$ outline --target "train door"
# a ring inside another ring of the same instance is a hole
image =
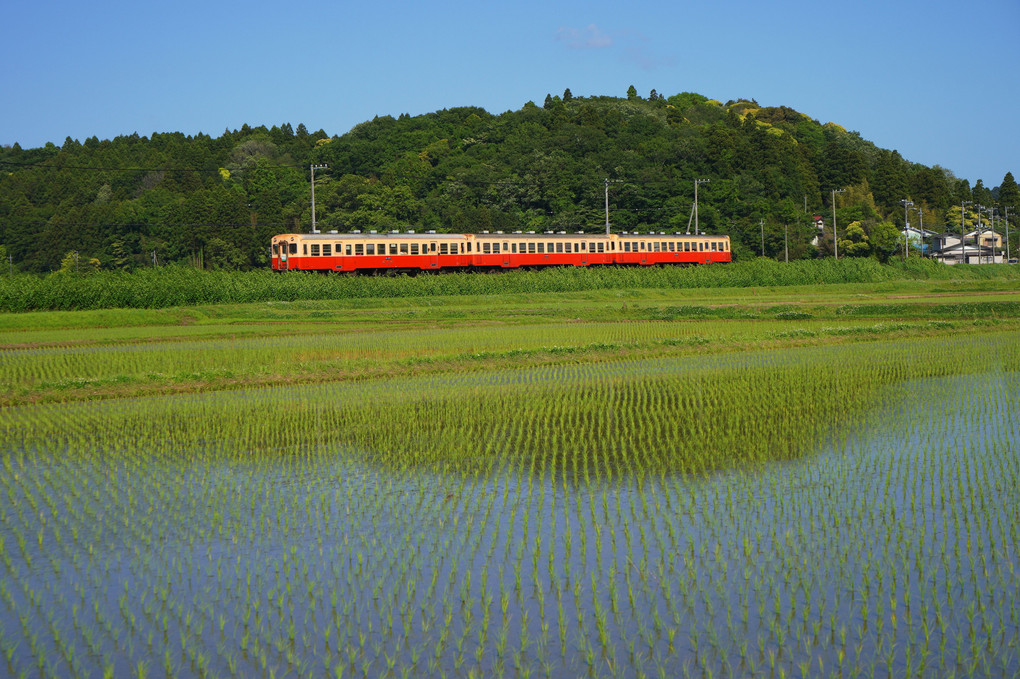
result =
[[[288,270],[289,266],[288,262],[289,258],[288,251],[289,246],[287,242],[281,242],[277,244],[279,261],[278,266],[279,270]]]
[[[438,247],[437,242],[433,241],[429,243],[428,262],[432,268],[439,268],[439,262]]]
[[[505,241],[502,245],[502,263],[504,267],[510,267],[511,265],[510,252],[509,243]]]

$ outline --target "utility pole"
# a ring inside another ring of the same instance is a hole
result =
[[[610,180],[609,178],[605,178],[605,224],[606,236],[610,235],[609,201],[609,196],[608,192],[610,183],[623,183],[623,180]]]
[[[831,198],[833,218],[834,255],[836,260],[838,260],[838,240],[836,224],[835,199],[835,194],[845,192],[845,189],[832,189],[831,194]]]
[[[966,264],[965,235],[965,205],[969,204],[973,204],[972,201],[961,201],[961,262]]]
[[[1005,220],[1005,224],[1006,248],[1006,263],[1008,264],[1010,259],[1009,250],[1010,252],[1009,243],[1009,211],[1015,207],[1013,206],[1004,206]]]
[[[760,218],[761,241],[761,257],[765,258],[764,241],[764,227],[763,229],[764,220]]]
[[[903,254],[905,260],[908,255],[908,230],[909,226],[908,215],[908,208],[914,205],[912,201],[905,199],[900,201],[904,208],[904,216],[905,220],[904,229],[904,249]]]
[[[919,215],[920,224],[921,244],[921,254],[924,255],[925,251],[925,244],[924,237],[925,239],[923,224],[923,216],[924,212],[923,208],[919,207],[917,211]]]
[[[329,167],[324,164],[318,165],[310,164],[311,176],[311,233],[315,234],[319,233],[316,227],[315,194],[314,190],[315,170],[318,169],[326,169]]]
[[[784,224],[784,245],[785,259],[785,263],[788,263],[789,259],[788,258],[788,224]]]
[[[694,186],[695,200],[694,207],[695,229],[695,235],[699,235],[698,212],[698,185],[702,183],[709,183],[711,179],[706,179],[694,179]]]

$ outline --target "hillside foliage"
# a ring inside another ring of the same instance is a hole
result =
[[[101,141],[95,137],[32,149],[0,148],[0,244],[11,268],[29,273],[66,270],[69,255],[114,271],[178,262],[212,270],[267,267],[269,238],[275,233],[309,231],[311,220],[309,165],[328,165],[315,173],[316,219],[322,230],[421,228],[452,232],[604,228],[606,178],[613,230],[687,231],[692,215],[695,177],[711,180],[699,187],[698,215],[701,231],[731,235],[737,259],[763,254],[774,258],[811,258],[831,252],[831,231],[816,248],[809,243],[817,233],[809,217],[819,214],[830,224],[832,188],[847,189],[836,197],[837,224],[847,231],[846,253],[885,259],[896,250],[888,236],[903,225],[902,198],[924,209],[924,226],[959,225],[961,200],[991,205],[994,193],[979,181],[974,187],[945,169],[914,164],[832,123],[823,124],[788,107],[761,107],[754,101],[717,102],[689,92],[672,96],[576,97],[567,92],[497,115],[472,106],[419,115],[379,116],[337,136],[290,125],[245,127],[215,136],[174,133],[134,134]],[[1012,175],[1007,175],[1000,190],[1017,192]]]

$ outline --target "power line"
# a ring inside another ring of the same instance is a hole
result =
[[[218,167],[214,168],[178,167],[174,168],[168,167],[145,168],[141,167],[100,167],[73,165],[54,165],[42,162],[24,163],[0,159],[0,165],[12,166],[26,168],[37,168],[59,170],[95,171],[112,172],[186,172],[209,173],[219,173],[221,169],[231,169]],[[304,165],[288,164],[275,164],[253,168],[240,168],[232,171],[239,171],[251,169],[265,169],[269,170],[288,169],[303,169]]]

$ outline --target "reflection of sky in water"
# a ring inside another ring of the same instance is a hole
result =
[[[977,677],[1017,674],[1018,454],[1015,432],[1020,421],[1020,381],[1014,373],[919,381],[881,392],[886,401],[859,423],[840,423],[833,441],[801,460],[686,479],[655,474],[596,479],[552,477],[510,467],[447,473],[428,468],[397,474],[352,462],[343,450],[291,449],[270,460],[204,451],[180,451],[177,465],[150,465],[144,451],[116,452],[116,440],[92,469],[46,450],[26,459],[18,482],[5,467],[0,499],[6,568],[0,619],[15,670],[36,668],[31,646],[37,645],[55,675],[70,667],[62,645],[74,645],[77,665],[96,675],[111,660],[118,676],[130,676],[141,660],[156,674],[167,653],[179,674],[198,674],[203,663],[217,674],[254,674],[266,667],[315,674],[340,662],[356,674],[380,675],[418,663],[412,674],[516,674],[517,666],[539,677],[596,674],[701,675],[767,675],[774,665],[788,676],[871,673],[904,675],[923,666],[926,677],[973,669]],[[666,359],[590,369],[596,375],[687,369],[691,364]],[[527,371],[448,378],[459,386],[533,379]],[[257,392],[186,397],[191,402],[260,398]],[[103,411],[130,408],[130,402],[91,405],[80,427]],[[749,354],[746,360],[760,366],[781,355]],[[563,371],[564,379],[590,379],[590,373]],[[360,386],[344,385],[330,388],[333,397]]]

